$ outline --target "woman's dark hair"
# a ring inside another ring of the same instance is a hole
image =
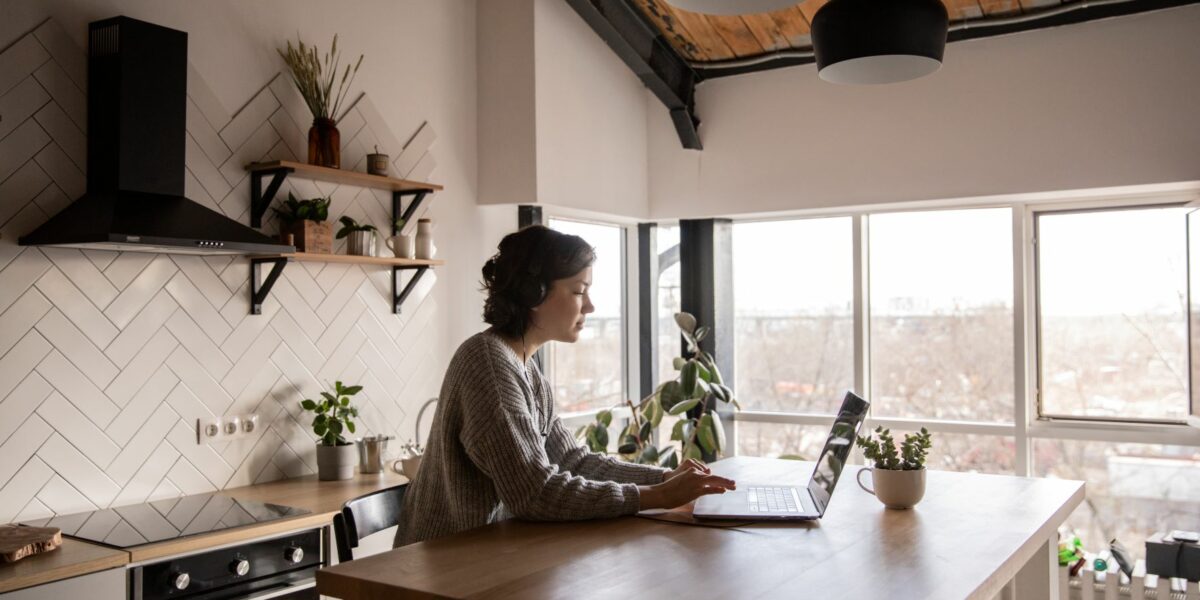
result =
[[[562,233],[541,225],[531,225],[504,237],[498,247],[499,252],[487,261],[482,269],[483,285],[487,293],[483,314],[484,321],[493,326],[496,331],[508,337],[519,338],[527,331],[531,318],[531,309],[543,302],[554,281],[571,277],[593,264],[595,258],[594,249],[581,237]]]

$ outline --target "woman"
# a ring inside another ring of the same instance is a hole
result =
[[[673,471],[623,462],[582,448],[556,415],[550,385],[530,357],[547,341],[575,343],[593,306],[588,294],[592,276],[593,249],[581,238],[533,225],[505,237],[482,271],[487,295],[483,318],[492,327],[466,340],[455,353],[444,380],[420,474],[408,489],[394,545],[399,546],[463,531],[512,516],[532,520],[580,520],[633,514],[642,509],[675,507],[703,495],[733,489],[734,482],[711,474],[705,466],[690,459]]]

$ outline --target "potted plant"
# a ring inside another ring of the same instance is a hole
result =
[[[351,255],[364,256],[374,256],[376,228],[370,224],[360,224],[350,216],[343,216],[338,220],[342,225],[336,235],[337,239],[347,238],[347,253]]]
[[[329,206],[332,198],[317,198],[298,200],[289,192],[287,200],[283,204],[283,209],[272,207],[280,221],[280,233],[285,236],[289,233],[293,238],[293,243],[300,252],[332,254],[333,234],[331,224],[327,222]]]
[[[858,483],[863,489],[876,496],[888,509],[910,509],[923,498],[926,480],[925,461],[931,445],[931,434],[925,427],[916,433],[906,434],[898,449],[890,430],[878,426],[873,433],[879,437],[876,441],[871,434],[857,436],[857,445],[863,449],[865,457],[874,463],[873,467],[861,469],[857,475]],[[862,483],[862,474],[872,473],[873,490]]]
[[[330,52],[325,53],[322,61],[316,46],[307,46],[302,40],[298,40],[298,46],[293,46],[289,39],[286,49],[277,50],[288,66],[295,85],[308,106],[314,120],[309,132],[308,163],[333,168],[340,168],[340,135],[336,127],[340,109],[363,59],[361,54],[353,67],[347,65],[339,80],[340,58],[335,34]]]
[[[347,479],[353,477],[356,458],[355,446],[342,437],[343,432],[354,433],[356,428],[353,418],[358,416],[358,410],[350,405],[350,397],[362,391],[362,386],[344,386],[341,381],[336,381],[333,392],[323,391],[319,400],[305,399],[300,402],[302,408],[315,414],[312,424],[313,432],[318,436],[317,447],[318,477],[323,481]]]
[[[673,364],[679,374],[675,379],[662,383],[655,391],[635,405],[629,399],[624,403],[630,410],[631,420],[620,435],[617,453],[626,461],[676,468],[681,460],[673,442],[679,442],[683,459],[710,460],[719,457],[726,447],[723,425],[715,409],[718,401],[740,408],[731,389],[725,385],[713,356],[700,348],[700,343],[711,330],[707,327],[698,327],[694,316],[685,312],[675,313],[675,320],[687,345],[685,356],[675,358]],[[576,433],[577,438],[585,440],[591,450],[606,453],[609,442],[608,427],[612,424],[612,409],[598,412],[595,422],[580,428]],[[654,444],[653,433],[660,425],[665,415],[678,416],[679,420],[673,425],[670,442],[660,447]]]

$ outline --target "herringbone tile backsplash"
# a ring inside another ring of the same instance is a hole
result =
[[[411,438],[416,406],[437,392],[439,370],[434,353],[419,350],[436,335],[437,306],[429,292],[438,278],[428,272],[399,316],[390,311],[390,270],[338,264],[296,263],[287,268],[258,316],[249,315],[248,261],[240,257],[212,257],[20,247],[16,241],[84,192],[86,161],[86,53],[54,21],[49,21],[0,53],[0,387],[0,523],[208,491],[314,472],[314,438],[297,404],[338,379],[362,384],[360,433],[384,432]],[[248,224],[249,182],[243,165],[256,160],[305,158],[310,115],[285,74],[276,77],[242,107],[231,114],[192,68],[189,74],[187,196]],[[300,197],[333,195],[331,220],[345,214],[390,230],[390,194],[380,191],[291,179],[284,185]],[[343,167],[360,170],[371,148],[402,148],[365,95],[342,117]],[[195,420],[200,416],[254,413],[264,421],[252,438],[208,446],[195,443]],[[428,123],[393,162],[396,172],[414,179],[428,179],[436,165],[428,149],[435,137]],[[274,234],[275,224],[268,220],[263,231]]]

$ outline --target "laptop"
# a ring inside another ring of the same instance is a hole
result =
[[[707,519],[758,520],[815,520],[823,516],[844,466],[854,445],[856,437],[866,417],[869,403],[852,392],[847,392],[813,472],[806,487],[766,483],[744,483],[739,481],[735,491],[702,496],[695,502],[693,517]]]

